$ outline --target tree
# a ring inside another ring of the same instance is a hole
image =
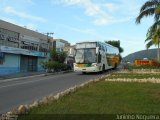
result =
[[[139,24],[140,23],[142,18],[145,17],[150,16],[154,16],[155,22],[159,21],[160,17],[160,0],[149,0],[143,4],[140,10],[140,12],[137,18],[136,19],[136,23]]]
[[[120,46],[120,41],[118,40],[119,41],[111,40],[110,41],[106,41],[104,42],[118,48],[120,53],[121,53],[125,50]]]
[[[149,29],[146,36],[147,37],[145,41],[145,42],[149,42],[146,44],[146,47],[147,49],[151,47],[153,45],[157,45],[158,46],[157,57],[159,62],[160,60],[160,50],[159,46],[160,42],[160,21],[159,21],[155,23],[149,28]]]
[[[64,63],[65,60],[67,55],[65,52],[57,52],[56,49],[52,49],[50,52],[51,56],[51,60],[54,61],[61,62],[59,63]]]
[[[67,66],[64,62],[66,58],[66,55],[68,55],[64,52],[57,52],[56,49],[52,49],[50,52],[50,60],[46,62],[43,62],[42,65],[44,69],[46,69],[47,72],[54,72],[63,70],[67,70]]]
[[[159,50],[159,31],[158,33],[159,29],[160,13],[160,0],[149,0],[143,4],[140,10],[140,12],[137,18],[136,19],[136,23],[138,24],[140,23],[142,18],[145,17],[150,16],[154,16],[155,22],[149,29],[147,33],[147,39],[144,41],[149,43],[146,44],[147,49],[154,44],[154,45],[158,45],[158,50],[157,55],[158,61],[160,61]]]

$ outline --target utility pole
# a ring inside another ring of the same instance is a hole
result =
[[[43,34],[47,34],[47,38],[48,44],[49,42],[48,36],[50,35],[53,35],[55,33],[53,32],[48,32]],[[52,41],[51,45],[49,44],[48,47],[49,49],[50,46],[52,47],[54,46],[52,45],[53,43]]]
[[[47,34],[47,39],[48,41],[48,36],[51,35],[55,34],[53,33],[55,32],[48,32],[43,34]]]

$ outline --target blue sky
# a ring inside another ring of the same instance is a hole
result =
[[[59,38],[64,39],[68,41],[72,44],[82,41],[96,40],[100,41],[111,40],[121,40],[121,45],[124,49],[124,53],[121,55],[125,56],[131,53],[136,51],[145,49],[144,41],[146,36],[147,29],[151,26],[153,22],[153,18],[144,18],[139,26],[135,24],[135,18],[137,17],[140,8],[143,3],[148,0],[0,0],[0,19],[22,26],[26,26],[28,28],[33,30],[37,30],[42,33],[51,32],[56,33],[52,36],[55,38]]]

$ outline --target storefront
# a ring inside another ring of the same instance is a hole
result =
[[[42,71],[44,70],[42,66],[42,62],[46,61],[48,58],[48,54],[47,54],[43,52],[38,52],[27,50],[26,50],[19,48],[8,47],[4,46],[0,46],[0,75],[7,74],[22,72],[33,72]]]
[[[43,67],[42,66],[42,62],[47,61],[49,58],[49,51],[50,39],[54,39],[50,37],[45,35],[19,26],[0,20],[0,75],[5,75],[14,73],[25,72],[31,72],[44,71]]]

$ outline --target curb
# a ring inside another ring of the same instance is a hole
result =
[[[43,97],[38,100],[32,102],[31,104],[21,105],[14,108],[12,110],[1,115],[0,116],[0,120],[17,120],[18,118],[18,116],[23,115],[27,115],[28,111],[32,108],[34,107],[38,107],[38,106],[43,104],[47,104],[52,101],[54,101],[54,102],[65,96],[70,95],[72,93],[76,92],[76,91],[85,87],[89,85],[90,84],[96,83],[100,81],[103,81],[101,80],[107,76],[108,75],[103,75],[99,77],[94,79],[90,79],[90,80],[77,85],[72,86],[55,94],[51,94],[45,97]],[[62,72],[65,73],[67,72]]]

